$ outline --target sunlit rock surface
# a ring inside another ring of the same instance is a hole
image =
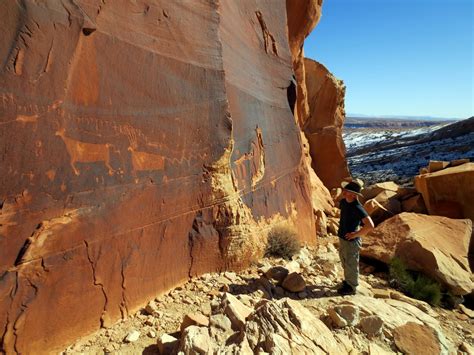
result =
[[[0,240],[0,318],[2,349],[8,353],[38,353],[55,351],[80,336],[127,316],[149,299],[201,272],[242,267],[261,253],[269,224],[292,223],[303,241],[315,242],[315,228],[307,170],[303,164],[300,130],[292,114],[293,105],[288,98],[296,52],[301,53],[302,40],[319,19],[320,3],[308,1],[314,10],[309,18],[295,20],[304,30],[290,26],[291,48],[288,41],[286,3],[269,1],[121,1],[78,0],[41,2],[8,0],[0,3],[1,25],[0,56],[2,63],[0,74],[1,225]]]

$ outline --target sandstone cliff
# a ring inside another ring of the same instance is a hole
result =
[[[298,2],[298,19],[291,10],[294,2],[256,1],[195,1],[191,4],[161,0],[128,2],[123,0],[113,2],[73,0],[44,3],[8,0],[0,3],[1,24],[0,57],[0,149],[2,153],[0,200],[0,291],[1,349],[8,353],[37,353],[54,351],[81,335],[125,317],[149,299],[199,273],[242,267],[260,254],[270,223],[293,223],[303,241],[314,242],[314,221],[307,170],[303,163],[300,130],[293,117],[289,95],[295,63],[302,65],[302,41],[319,19],[321,1]],[[296,70],[298,93],[303,89],[304,71]],[[290,41],[287,36],[287,9]]]
[[[345,146],[342,136],[342,132],[345,116],[344,100],[345,96],[345,86],[342,81],[334,77],[325,66],[313,60],[305,58],[306,85],[307,89],[310,114],[303,127],[306,136],[309,142],[313,168],[324,184],[328,188],[339,187],[342,180],[350,176],[347,164]]]

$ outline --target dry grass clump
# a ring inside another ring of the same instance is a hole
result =
[[[291,259],[292,256],[300,252],[301,246],[298,240],[296,231],[294,229],[287,226],[276,226],[269,232],[265,254],[265,256],[281,257],[285,259]]]

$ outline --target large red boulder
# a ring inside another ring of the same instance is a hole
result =
[[[397,257],[403,260],[409,269],[419,271],[439,281],[447,287],[455,294],[463,295],[474,291],[474,278],[468,262],[469,245],[472,237],[472,221],[468,219],[452,219],[443,217],[404,212],[385,221],[378,226],[364,238],[364,246],[361,250],[361,255],[389,263],[392,258]]]
[[[0,3],[0,59],[3,64],[0,73],[0,150],[2,154],[0,194],[0,305],[1,349],[8,353],[49,353],[57,351],[80,336],[110,324],[142,307],[148,300],[193,276],[205,272],[245,266],[262,251],[268,222],[283,219],[294,225],[303,241],[314,242],[315,230],[308,175],[303,163],[300,130],[293,117],[286,89],[292,80],[294,59],[291,49],[314,24],[302,22],[303,32],[293,31],[289,42],[285,2],[195,1],[116,1],[86,0],[37,2],[7,0]],[[316,21],[316,15],[303,21]]]
[[[432,215],[439,215],[454,218],[469,218],[474,221],[474,205],[473,201],[474,193],[474,163],[464,163],[464,164],[430,173],[419,175],[415,177],[415,185],[418,192],[422,194],[428,212]]]

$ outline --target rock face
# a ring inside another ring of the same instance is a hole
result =
[[[466,163],[461,165],[434,172],[416,176],[415,179],[415,185],[417,189],[422,195],[429,213],[433,215],[440,215],[455,218],[469,218],[474,221],[474,205],[471,200],[474,195],[474,163]]]
[[[313,168],[328,189],[340,186],[341,181],[350,176],[345,155],[345,146],[342,137],[342,128],[345,117],[344,101],[345,89],[343,82],[337,79],[321,64],[305,57],[306,82],[310,112],[309,118],[304,124],[303,128],[310,145],[310,151],[313,163]]]
[[[287,0],[286,2],[288,21],[288,34],[294,72],[296,83],[295,93],[296,97],[295,104],[295,116],[300,127],[304,127],[310,115],[305,69],[305,61],[303,47],[304,38],[309,34],[319,21],[321,14],[322,0],[307,0],[297,1]]]
[[[458,220],[435,216],[430,216],[412,213],[402,213],[383,222],[364,238],[364,246],[361,250],[361,255],[373,258],[387,263],[396,256],[402,259],[409,269],[420,271],[443,283],[455,294],[463,295],[471,292],[474,288],[474,282],[468,260],[469,245],[472,233],[472,220]]]
[[[320,12],[320,1],[304,2],[314,10],[310,13],[297,9],[304,19],[291,15],[288,34],[285,2],[194,1],[189,5],[162,0],[111,3],[77,0],[41,3],[28,0],[12,1],[0,3],[0,56],[2,60],[0,103],[0,148],[2,152],[0,235],[0,319],[2,351],[26,353],[54,352],[77,337],[127,316],[157,294],[202,272],[243,266],[262,251],[266,223],[285,219],[294,225],[303,241],[314,242],[315,228],[307,170],[303,167],[300,131],[291,112],[295,105],[288,101],[292,78],[296,52],[302,58],[302,40],[316,23]]]

